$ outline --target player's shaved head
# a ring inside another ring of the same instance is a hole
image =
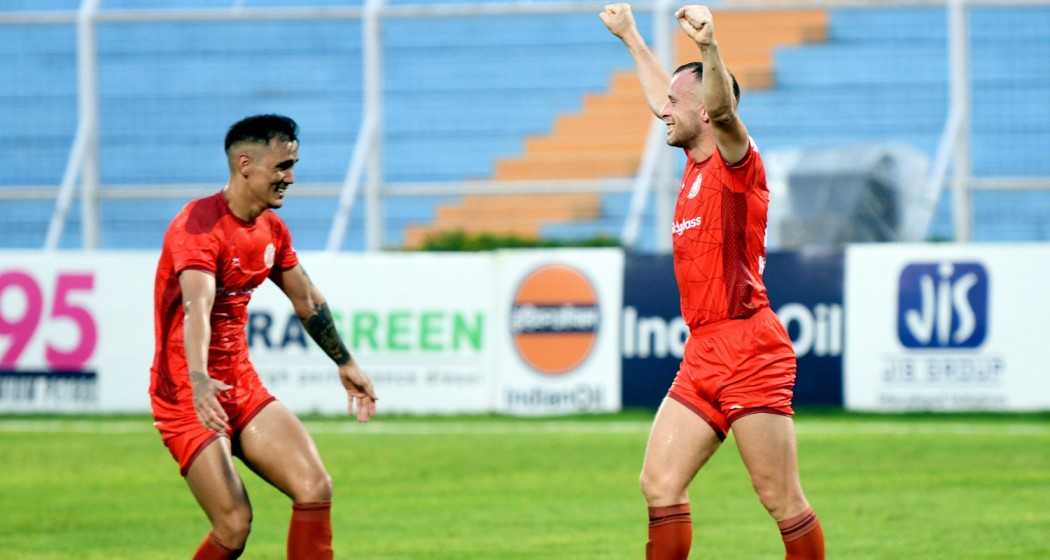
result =
[[[229,187],[231,199],[252,210],[244,212],[251,217],[266,208],[278,208],[282,206],[285,192],[295,181],[294,167],[298,160],[298,126],[293,119],[282,115],[267,114],[247,117],[232,125],[226,136],[225,145],[230,173]]]
[[[697,61],[684,64],[678,67],[671,76],[675,76],[683,72],[690,72],[695,78],[698,84],[702,82],[703,72],[703,63],[698,61]],[[730,73],[732,84],[733,94],[736,102],[739,103],[741,95],[741,89],[734,75]]]
[[[243,143],[250,143],[268,146],[272,140],[276,139],[286,142],[297,142],[298,124],[292,119],[283,115],[265,114],[246,117],[231,126],[225,137],[225,150],[228,156],[233,155],[229,152],[233,146]]]

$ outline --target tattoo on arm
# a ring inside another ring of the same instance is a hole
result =
[[[351,361],[351,355],[336,330],[333,317],[326,303],[314,304],[312,315],[302,321],[304,326],[311,337],[330,358],[338,365],[345,365]]]

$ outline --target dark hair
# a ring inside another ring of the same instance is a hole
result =
[[[692,71],[698,82],[702,82],[703,70],[703,66],[702,62],[695,61],[697,62],[690,62],[682,65],[677,68],[672,75],[676,75],[681,72],[689,70]],[[736,102],[739,103],[741,92],[740,87],[734,75],[730,72],[730,76],[732,81],[732,89]]]
[[[297,141],[298,124],[292,119],[285,116],[273,114],[266,114],[246,117],[232,125],[225,136],[225,149],[228,153],[231,146],[240,142],[250,142],[262,144],[268,144],[272,139],[277,138],[288,141]]]

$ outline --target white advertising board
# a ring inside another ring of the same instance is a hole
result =
[[[148,410],[149,371],[153,353],[153,274],[158,255],[118,252],[0,252],[0,412],[38,412],[143,411]]]
[[[498,252],[496,355],[499,375],[496,403],[497,411],[514,414],[531,415],[616,411],[621,407],[621,359],[619,349],[619,327],[621,312],[624,256],[620,250],[568,250]]]
[[[1050,371],[1046,358],[1050,335],[1045,322],[1050,313],[1050,297],[1045,290],[1050,273],[1050,245],[861,245],[848,248],[846,274],[847,341],[844,362],[845,405],[850,409],[885,411],[922,410],[1050,410]]]
[[[23,412],[149,411],[148,389],[154,346],[153,289],[157,255],[149,252],[46,253],[28,252],[0,252],[0,411]],[[373,256],[306,253],[300,259],[328,299],[339,329],[355,357],[375,381],[382,411],[408,413],[475,412],[491,410],[495,378],[492,365],[492,307],[495,259],[492,255],[439,255],[417,254]],[[343,413],[348,407],[335,367],[306,334],[286,297],[270,282],[253,293],[247,334],[253,363],[269,389],[296,412]]]
[[[494,258],[483,254],[411,254],[335,256],[305,253],[299,257],[314,282],[325,294],[339,330],[353,356],[375,382],[379,412],[412,413],[482,412],[490,411],[495,378],[492,365]],[[257,290],[251,301],[248,333],[251,358],[268,389],[294,410],[339,413],[347,410],[347,397],[340,384],[335,367],[302,328],[286,297],[271,283]]]
[[[619,314],[622,297],[623,257],[619,250],[571,250],[456,254],[333,255],[301,252],[300,260],[327,299],[340,332],[354,356],[376,383],[381,413],[466,413],[498,410],[528,414],[616,410],[620,407]],[[148,389],[154,346],[153,295],[157,255],[153,252],[0,252],[0,412],[148,412]],[[269,282],[252,294],[247,332],[252,361],[267,387],[292,409],[301,412],[344,413],[348,404],[335,367],[306,334],[286,297]],[[515,335],[512,318],[520,321]]]

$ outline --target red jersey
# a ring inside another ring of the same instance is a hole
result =
[[[208,374],[231,385],[248,363],[248,349],[246,336],[247,308],[252,292],[275,270],[286,270],[299,264],[287,226],[275,213],[267,209],[249,224],[232,214],[223,192],[191,201],[176,216],[167,229],[155,279],[155,354],[151,371],[150,394],[174,401],[177,393],[190,388],[184,344],[184,318],[179,277],[182,270],[195,269],[212,273],[216,281],[216,292],[210,320],[212,330],[208,356]]]
[[[748,151],[741,161],[731,167],[717,149],[709,158],[699,163],[687,157],[681,189],[677,199],[672,230],[673,254],[676,278],[680,294],[682,315],[692,332],[704,325],[727,319],[745,318],[770,305],[762,277],[765,261],[765,238],[769,197],[764,167],[758,151],[753,142],[749,140]]]

